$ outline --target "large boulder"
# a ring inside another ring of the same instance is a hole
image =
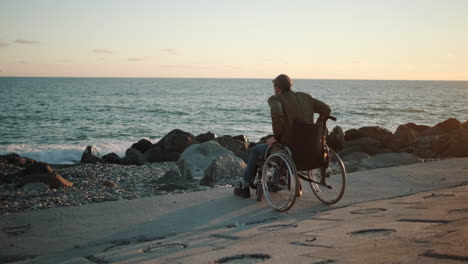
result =
[[[148,140],[146,139],[142,139],[136,143],[135,143],[130,147],[136,149],[143,153],[144,153],[152,147],[152,143]]]
[[[261,144],[266,143],[266,141],[270,138],[275,136],[271,134],[268,135],[261,138],[260,139],[257,143],[257,144]]]
[[[367,127],[362,127],[358,129],[358,132],[363,135],[377,140],[384,144],[385,145],[389,144],[391,139],[393,135],[393,133],[388,130],[387,129],[376,126],[369,126]]]
[[[444,135],[434,140],[431,145],[430,149],[434,152],[438,154],[442,157],[468,157],[468,130],[460,129],[460,130],[450,133]]]
[[[188,183],[182,179],[182,177],[178,171],[172,169],[167,171],[164,175],[159,178],[152,181],[150,182],[157,185],[156,189],[160,191],[173,191],[177,189],[178,190],[185,190],[189,188],[190,187]]]
[[[212,140],[201,144],[192,145],[184,151],[177,162],[178,167],[184,179],[195,179],[200,180],[200,183],[204,185],[212,185],[222,178],[231,178],[240,177],[244,172],[246,165],[244,161],[225,148],[215,141]]]
[[[345,136],[344,136],[346,141],[350,141],[359,139],[360,138],[365,137],[356,129],[350,129],[345,132]]]
[[[245,135],[236,135],[238,136],[234,136],[233,138],[244,143],[244,144],[248,146],[250,143],[248,139]]]
[[[201,135],[196,136],[196,140],[201,143],[203,143],[210,140],[214,139],[218,136],[210,131],[207,132],[203,134],[199,134]]]
[[[176,161],[182,152],[190,145],[199,143],[195,136],[187,132],[185,132],[179,129],[174,129],[166,135],[160,140],[155,144],[153,144],[151,148],[161,148],[163,151],[163,161]]]
[[[231,136],[225,135],[227,136],[222,136],[215,139],[214,140],[222,146],[233,152],[234,154],[244,160],[248,158],[248,152],[245,151],[248,149],[249,144],[247,142],[243,142]]]
[[[159,147],[152,147],[144,153],[144,156],[147,162],[153,163],[156,162],[160,162],[164,161],[164,154],[163,150]]]
[[[368,166],[374,168],[379,168],[390,167],[420,163],[421,161],[419,158],[411,154],[405,153],[388,153],[376,155],[360,161],[360,165]]]
[[[103,156],[102,159],[103,163],[114,164],[120,164],[122,163],[121,159],[117,154],[112,152],[113,153],[109,153]]]
[[[81,163],[93,163],[100,162],[101,160],[101,158],[97,150],[94,146],[87,146],[85,150],[82,155],[81,159]]]
[[[430,129],[430,127],[425,125],[418,125],[414,123],[410,122],[412,123],[407,123],[403,125],[414,130],[419,133],[421,133],[429,129]]]
[[[40,162],[36,162],[25,169],[22,173],[24,175],[20,182],[20,187],[32,183],[43,182],[51,188],[55,188],[68,187],[74,184],[66,180],[60,175],[54,171],[52,169],[47,163]]]
[[[122,160],[122,163],[126,165],[142,165],[146,163],[147,162],[144,155],[138,150],[134,148],[130,148],[126,150],[125,156]]]
[[[462,124],[458,120],[454,118],[451,118],[439,123],[433,127],[424,131],[424,132],[420,134],[423,136],[440,136],[463,128]]]
[[[399,125],[397,129],[391,140],[392,144],[392,149],[397,150],[401,149],[402,147],[406,147],[416,142],[419,133],[415,130],[406,125]]]
[[[342,149],[344,147],[345,141],[345,136],[343,131],[341,127],[337,126],[335,126],[331,133],[327,136],[327,144],[332,148],[337,151]]]
[[[421,135],[416,138],[415,142],[408,146],[407,147],[403,147],[399,149],[399,152],[404,152],[412,154],[424,159],[432,159],[440,157],[440,155],[436,153],[431,150],[431,146],[437,139],[438,141],[438,136],[421,136]]]
[[[11,154],[1,155],[0,156],[0,164],[11,164],[24,167],[32,164],[36,162],[35,160],[23,157],[15,153],[9,153]]]
[[[378,154],[392,152],[387,148],[379,141],[375,139],[369,137],[365,137],[359,139],[350,141],[346,141],[344,147],[339,153],[340,156],[345,156],[354,152],[363,152],[371,156]]]
[[[462,126],[463,129],[468,129],[468,121],[467,121],[463,123]]]
[[[195,137],[195,136],[187,132],[185,132],[179,129],[174,129],[165,136],[162,140],[164,145],[163,150],[168,153],[172,152],[176,152],[181,153],[188,147],[193,144],[199,143]]]
[[[460,121],[454,118],[450,118],[436,125],[435,127],[439,128],[444,132],[446,133],[454,131],[462,128],[462,125]]]

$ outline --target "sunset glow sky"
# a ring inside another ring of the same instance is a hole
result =
[[[271,78],[280,73],[287,73],[294,78],[339,79],[468,80],[468,0],[402,0],[304,1],[240,0],[232,1],[214,0],[210,1],[92,0],[69,1],[65,0],[0,0],[0,76],[140,77],[251,78]]]

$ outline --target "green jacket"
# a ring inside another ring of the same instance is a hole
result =
[[[294,120],[310,124],[314,124],[314,113],[317,113],[323,117],[330,115],[331,110],[329,106],[321,101],[314,98],[308,93],[288,91],[280,94],[271,96],[268,101],[271,110],[272,126],[275,137],[281,144],[289,145],[289,134]]]

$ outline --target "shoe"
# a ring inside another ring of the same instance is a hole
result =
[[[235,187],[234,191],[234,195],[239,196],[243,198],[249,198],[251,197],[250,188],[248,187],[243,187],[242,183],[240,183],[238,187]]]

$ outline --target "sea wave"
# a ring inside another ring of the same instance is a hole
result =
[[[401,109],[395,108],[379,107],[375,107],[373,108],[369,108],[369,110],[381,112],[393,112],[410,113],[423,113],[427,111],[421,109],[409,108]]]
[[[73,164],[79,162],[82,154],[86,147],[86,145],[45,145],[23,144],[13,144],[9,145],[0,146],[0,155],[11,153],[15,153],[21,156],[33,159],[37,161],[55,164]],[[120,141],[118,142],[107,142],[95,144],[93,145],[97,150],[101,156],[113,152],[123,157],[127,148],[128,149],[135,141]],[[151,140],[151,142],[155,142],[158,140]]]

